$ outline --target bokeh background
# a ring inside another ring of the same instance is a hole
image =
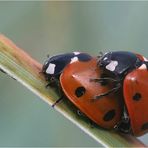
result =
[[[148,2],[103,2],[98,2],[0,2],[0,32],[11,39],[20,47],[30,54],[36,59],[42,63],[46,58],[47,54],[53,55],[65,52],[76,51],[82,51],[87,52],[93,55],[97,55],[101,51],[105,52],[109,50],[127,50],[137,52],[143,54],[148,58]],[[8,77],[2,73],[0,73],[0,146],[86,146],[98,146],[98,144],[83,132],[57,112],[20,84]],[[148,134],[140,138],[143,141],[148,145]]]

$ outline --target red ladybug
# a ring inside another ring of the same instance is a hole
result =
[[[143,135],[143,134],[148,132],[148,89],[147,91],[148,85],[148,72],[147,68],[142,68],[142,65],[141,68],[139,68],[130,73],[125,77],[123,86],[124,98],[127,109],[129,114],[130,120],[131,125],[133,134],[138,136]]]
[[[71,52],[73,53],[68,53],[56,55],[48,58],[43,65],[42,69],[42,73],[43,73],[46,79],[46,80],[50,82],[50,84],[54,82],[55,81],[57,80],[55,79],[59,79],[59,77],[65,67],[69,64],[77,61],[81,61],[83,62],[88,61],[92,58],[89,54],[85,53],[77,52]]]
[[[104,92],[108,91],[114,87],[113,83],[96,83],[95,80],[96,78],[101,77],[102,72],[100,70],[97,66],[97,60],[93,57],[90,61],[84,62],[78,61],[73,63],[66,66],[61,74],[60,78],[60,82],[62,89],[64,93],[71,102],[83,113],[93,121],[97,124],[104,128],[109,129],[113,129],[116,124],[121,120],[122,106],[121,99],[119,94],[113,93],[108,96],[101,97],[99,96],[103,96]]]
[[[108,79],[114,79],[119,87],[115,87],[116,92],[117,90],[118,92],[119,88],[123,89],[123,93],[125,104],[125,110],[123,114],[122,120],[118,126],[119,131],[122,127],[122,131],[127,130],[127,126],[129,126],[128,130],[129,134],[131,131],[135,136],[139,136],[144,134],[148,132],[148,90],[147,92],[148,84],[148,63],[146,59],[141,55],[132,53],[133,52],[122,51],[118,51],[114,52],[111,52],[107,53],[101,57],[98,61],[98,65],[106,74]],[[125,118],[128,119],[129,117],[129,122],[126,123],[128,124],[121,124],[125,122]],[[114,91],[110,91],[110,93],[112,92]]]
[[[50,86],[52,83],[52,77],[56,78],[56,82],[57,82],[57,80],[60,82],[60,87],[69,100],[84,114],[97,124],[104,128],[111,129],[113,129],[116,124],[121,120],[121,115],[123,111],[123,107],[121,99],[121,95],[115,93],[110,94],[110,96],[105,96],[104,92],[105,92],[113,88],[114,88],[114,83],[111,82],[101,81],[98,83],[96,83],[96,78],[100,78],[104,75],[103,74],[100,69],[100,68],[97,67],[97,59],[92,57],[87,54],[75,52],[74,53],[58,55],[48,59],[43,66],[43,70],[42,71],[45,76],[46,80],[48,81]],[[71,62],[71,58],[74,59],[77,55],[79,58],[73,62]],[[53,106],[59,102],[62,98],[62,97],[56,101],[53,105]],[[53,70],[53,66],[58,68]],[[60,66],[60,63],[62,63],[62,66]],[[48,73],[52,71],[52,74]],[[54,85],[59,84],[59,83],[55,83],[56,84]]]

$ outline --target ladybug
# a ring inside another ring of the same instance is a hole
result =
[[[103,55],[99,61],[98,62],[99,67],[101,67],[104,71],[105,72],[109,74],[110,76],[114,77],[119,80],[121,80],[126,74],[135,69],[141,66],[143,62],[140,57],[140,55],[138,56],[135,54],[131,52],[125,51],[116,51],[112,52],[109,52]]]
[[[42,73],[43,73],[47,81],[51,82],[50,83],[54,82],[55,79],[58,79],[63,70],[66,66],[67,65],[76,61],[88,61],[93,58],[91,57],[93,56],[88,55],[90,54],[77,52],[73,52],[71,53],[67,53],[53,56],[48,58],[43,65],[42,69]]]
[[[128,128],[128,133],[132,133],[133,135],[138,136],[142,135],[148,132],[148,108],[147,110],[148,102],[148,93],[146,89],[148,86],[148,63],[146,59],[141,55],[126,51],[115,51],[113,52],[109,52],[105,54],[99,58],[97,63],[99,68],[103,70],[106,75],[103,79],[109,81],[113,79],[116,84],[115,88],[105,93],[107,95],[115,91],[122,89],[124,101],[125,103],[125,109],[123,113],[122,119],[120,123],[117,127],[120,130],[126,133]],[[100,79],[97,80],[100,81]]]
[[[100,77],[101,78],[102,77],[102,73],[100,69],[97,65],[97,59],[89,55],[84,53],[75,52],[73,53],[68,53],[60,55],[54,56],[48,59],[43,66],[42,70],[44,75],[45,75],[46,80],[50,83],[48,84],[51,85],[51,79],[55,78],[59,83],[62,91],[64,95],[65,96],[85,115],[95,123],[100,126],[107,129],[113,129],[116,124],[121,120],[121,116],[123,108],[121,96],[119,94],[113,93],[109,95],[111,96],[105,96],[104,97],[104,92],[105,92],[113,88],[114,88],[114,83],[103,83],[105,82],[96,83],[96,78]],[[63,98],[61,97],[52,105],[54,106]],[[102,100],[100,96],[103,96]]]
[[[100,95],[102,95],[107,91],[113,88],[115,86],[111,82],[106,84],[104,83],[96,83],[95,79],[99,77],[101,78],[102,77],[102,73],[100,69],[97,65],[97,58],[93,58],[86,62],[84,62],[78,61],[74,63],[70,64],[67,65],[64,69],[60,76],[60,82],[62,89],[64,93],[67,97],[81,112],[98,125],[106,129],[113,129],[117,123],[121,120],[121,116],[123,108],[122,109],[121,97],[123,97],[119,94],[115,93],[110,94],[110,96],[106,96],[100,97]]]
[[[57,55],[50,57],[48,57],[48,58],[43,65],[41,73],[43,74],[45,78],[48,83],[46,86],[47,88],[48,86],[55,87],[58,91],[58,93],[62,96],[51,106],[53,107],[63,99],[63,94],[62,89],[60,85],[59,78],[62,72],[67,65],[77,61],[86,62],[92,59],[92,55],[91,57],[90,55],[86,53],[77,52],[73,52],[71,53],[66,53]]]
[[[146,67],[144,66],[142,66],[128,74],[125,78],[123,85],[123,91],[125,103],[129,114],[132,130],[134,134],[135,135],[139,136],[144,134],[148,132],[148,94],[147,90],[148,84],[148,72]]]

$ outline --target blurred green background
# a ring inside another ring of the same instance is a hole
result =
[[[73,51],[84,51],[94,55],[98,54],[99,50],[105,52],[109,50],[127,50],[137,52],[143,54],[148,57],[148,11],[148,2],[113,2],[108,2],[0,2],[0,32],[11,39],[20,47],[30,54],[36,59],[42,63],[46,59],[46,55],[50,53],[50,55]],[[0,72],[0,146],[86,146],[98,146],[98,144],[83,132],[57,112],[20,84]],[[148,145],[148,134],[140,138]]]

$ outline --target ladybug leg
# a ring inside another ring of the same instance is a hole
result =
[[[47,89],[49,86],[53,86],[51,85],[56,83],[56,81],[54,77],[52,77],[51,76],[50,81],[46,86]],[[48,81],[48,79],[45,80]]]
[[[77,114],[80,116],[84,116],[84,114],[79,110],[77,110]]]
[[[54,102],[54,104],[52,104],[53,109],[54,107],[54,106],[61,102],[64,98],[64,96],[63,92],[61,88],[61,86],[58,79],[55,78],[51,81],[54,81],[46,85],[52,86],[50,85],[52,85],[58,89],[56,89],[58,92],[59,96],[61,96],[59,99]]]
[[[46,88],[50,86],[56,88],[57,93],[61,96],[63,96],[63,92],[60,84],[58,79],[54,77],[53,76],[50,80],[50,84],[49,82],[46,86]]]
[[[120,89],[121,88],[121,84],[119,83],[118,82],[117,86],[104,93],[100,94],[96,96],[94,96],[94,99],[100,99],[100,98],[108,95],[112,93],[114,93]]]
[[[89,124],[91,128],[94,128],[95,127],[95,123],[91,120],[89,120]]]
[[[61,97],[52,104],[53,109],[55,106],[56,105],[61,102],[64,98],[64,95],[61,96]]]
[[[50,81],[46,86],[47,89],[50,85],[51,87],[54,86],[59,86],[58,82],[59,84],[58,79],[57,79],[54,77],[49,78],[51,79],[47,78],[46,81]]]
[[[106,78],[92,78],[91,77],[90,82],[94,82],[103,83],[106,81],[118,82],[120,81],[109,77],[104,77]]]
[[[127,115],[127,111],[124,105],[124,108],[122,118],[120,122],[118,123],[116,123],[118,124],[114,126],[114,129],[121,132],[125,134],[127,134],[131,133],[131,129],[129,116]]]
[[[61,86],[58,79],[54,77],[51,77],[50,80],[50,82],[45,86],[46,88],[51,87],[55,87],[58,92],[58,93],[61,97],[57,100],[55,102],[52,106],[54,109],[54,106],[60,102],[64,97],[63,92],[61,88]],[[49,79],[46,80],[49,81]]]

